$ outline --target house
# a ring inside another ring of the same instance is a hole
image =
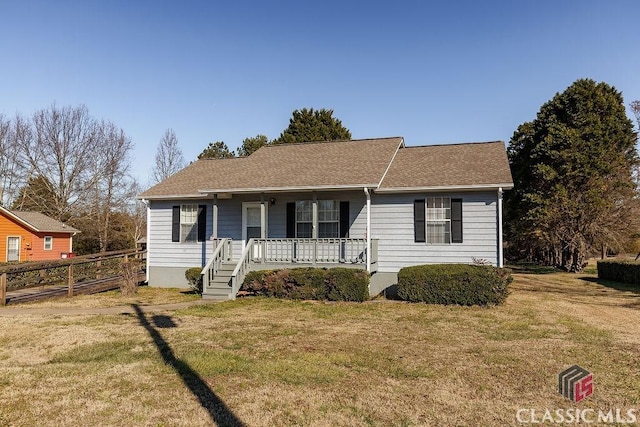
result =
[[[372,273],[370,293],[375,294],[396,281],[398,270],[405,266],[432,263],[470,263],[479,260],[502,266],[502,191],[514,187],[503,142],[476,143],[407,147],[401,137],[265,146],[245,158],[199,160],[138,196],[147,204],[147,273],[150,286],[186,286],[185,269],[203,266],[204,298],[234,298],[246,272],[252,270],[314,265],[326,267],[337,266],[365,269]]]
[[[59,259],[73,252],[73,236],[81,231],[38,212],[18,211],[11,211],[0,206],[0,262],[38,261]]]

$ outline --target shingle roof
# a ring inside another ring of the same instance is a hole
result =
[[[224,159],[208,159],[198,160],[179,172],[141,194],[140,198],[168,197],[173,196],[196,196],[203,192],[222,192],[263,191],[289,189],[321,189],[355,187],[376,187],[379,183],[394,155],[403,141],[402,137],[311,143],[288,144],[264,146],[246,158]]]
[[[264,146],[249,156],[244,158],[198,160],[172,176],[142,193],[138,198],[161,199],[201,197],[206,193],[227,193],[369,187],[381,191],[391,191],[395,189],[492,186],[510,188],[512,181],[504,145],[500,142],[445,145],[417,147],[405,147],[402,137],[313,143],[288,144]]]
[[[423,146],[417,147],[407,147],[399,151],[380,186],[379,191],[390,191],[394,189],[437,189],[447,187],[469,188],[490,186],[495,187],[513,188],[513,183],[504,144],[499,141],[494,142]]]
[[[12,211],[9,212],[36,231],[42,232],[61,233],[69,233],[71,234],[78,233],[81,231],[38,212],[22,211]]]

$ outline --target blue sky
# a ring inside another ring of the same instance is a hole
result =
[[[626,105],[640,97],[640,4],[637,0],[441,1],[275,1],[61,1],[0,0],[0,114],[28,114],[51,105],[86,105],[93,116],[115,122],[133,140],[135,176],[146,184],[159,140],[167,128],[174,128],[187,161],[193,160],[209,143],[220,139],[235,149],[245,137],[265,134],[273,140],[285,129],[294,108],[331,108],[355,138],[403,136],[407,145],[499,140],[507,142],[519,124],[533,119],[542,104],[580,77],[610,83],[623,93]]]

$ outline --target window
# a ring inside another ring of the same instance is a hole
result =
[[[53,237],[51,236],[45,236],[44,239],[44,250],[52,250],[53,248]]]
[[[439,244],[462,243],[462,199],[453,199],[446,197],[427,197],[429,198],[414,201],[414,224],[415,242],[425,242],[431,244]]]
[[[350,221],[349,201],[325,200],[317,200],[317,238],[344,238],[348,237]],[[309,200],[302,200],[294,202],[287,203],[287,238],[313,238],[313,233],[314,222],[313,213],[313,201]]]
[[[312,238],[313,213],[313,204],[311,200],[295,201],[295,238]]]
[[[426,199],[426,242],[433,244],[446,244],[451,243],[451,199],[442,197],[431,197]]]
[[[339,219],[340,217],[339,202],[332,200],[318,200],[318,238],[339,238]]]
[[[186,204],[188,205],[173,206],[172,215],[172,242],[193,242],[204,241],[206,238],[206,205]]]
[[[182,205],[180,213],[180,242],[193,242],[197,241],[197,205]]]

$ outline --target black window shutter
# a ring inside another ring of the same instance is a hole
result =
[[[452,243],[463,243],[462,210],[462,199],[451,199],[451,229]]]
[[[206,241],[206,217],[207,205],[198,205],[198,215],[197,219],[198,235],[197,240],[200,242]]]
[[[339,207],[339,238],[347,238],[349,230],[349,201],[341,201]]]
[[[286,206],[286,238],[295,238],[295,213],[296,215],[295,208],[295,202],[289,202]]]
[[[415,242],[426,242],[425,217],[425,202],[424,198],[419,200],[414,200],[414,238]]]
[[[172,209],[172,242],[179,242],[180,240],[180,212],[181,210],[180,206],[173,206]]]

